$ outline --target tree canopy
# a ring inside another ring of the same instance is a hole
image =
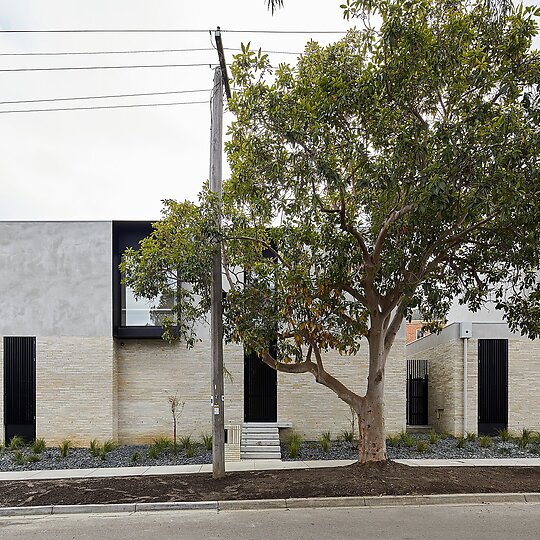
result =
[[[360,427],[360,454],[362,461],[385,459],[384,424],[384,376],[386,359],[403,320],[417,307],[427,321],[443,319],[456,296],[475,310],[489,299],[505,310],[510,326],[534,337],[540,336],[540,264],[539,93],[540,58],[531,41],[537,33],[537,8],[518,6],[501,10],[476,0],[383,0],[374,8],[367,2],[349,2],[345,7],[347,16],[362,16],[363,28],[324,48],[310,41],[295,67],[284,63],[273,69],[268,57],[245,46],[231,68],[236,90],[228,105],[236,117],[229,130],[227,151],[232,173],[223,195],[224,224],[219,233],[230,290],[226,303],[228,337],[258,352],[266,363],[281,371],[310,373],[358,412]],[[366,394],[359,394],[325,370],[323,352],[332,349],[348,355],[357,353],[365,337],[369,348],[369,374]],[[277,339],[277,354],[272,354],[269,344]]]

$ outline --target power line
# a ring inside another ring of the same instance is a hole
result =
[[[29,29],[15,30],[12,29],[8,30],[0,30],[0,33],[206,33],[210,31],[209,29]]]
[[[0,72],[18,72],[41,71],[55,71],[78,70],[89,70],[112,69],[122,69],[145,68],[166,68],[189,67],[211,67],[219,65],[211,62],[206,63],[175,64],[162,64],[140,65],[127,65],[105,66],[79,66],[57,67],[35,68],[20,68],[0,69]]]
[[[207,47],[208,48],[195,48],[173,49],[143,50],[131,50],[109,51],[93,51],[71,52],[27,52],[5,53],[0,53],[0,56],[56,56],[79,55],[95,55],[118,54],[130,54],[153,53],[171,53],[184,52],[207,51],[212,51],[215,49]]]
[[[154,96],[160,95],[183,94],[187,93],[208,92],[212,89],[201,89],[199,90],[164,91],[162,92],[134,93],[124,94],[106,95],[90,96],[68,97],[41,99],[24,100],[0,101],[0,105],[13,104],[50,102],[78,100],[101,99],[129,97]]]
[[[27,30],[0,30],[0,33],[6,34],[13,33],[201,33],[214,32],[214,30],[206,29],[43,29],[33,30],[29,29]],[[265,34],[346,34],[346,31],[340,30],[251,30],[230,29],[226,30],[222,29],[221,32],[236,33]]]
[[[160,103],[140,104],[118,105],[100,106],[80,107],[58,108],[38,109],[6,110],[0,111],[0,114],[15,113],[25,113],[42,112],[63,111],[87,110],[110,109],[128,108],[145,107],[173,106],[182,105],[208,104],[207,100],[205,101],[175,102],[169,103]]]
[[[345,34],[348,32],[341,30],[337,31],[329,30],[270,30],[241,30],[233,29],[226,30],[222,29],[221,32],[234,33],[266,34]]]
[[[299,55],[304,54],[299,52],[286,51],[282,51],[268,50],[262,49],[260,50],[264,53],[275,54],[282,54]],[[233,51],[242,51],[242,49],[240,48],[226,48],[225,46],[224,50]]]

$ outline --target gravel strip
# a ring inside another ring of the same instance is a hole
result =
[[[202,444],[194,443],[194,455],[187,457],[185,449],[178,449],[176,455],[169,449],[154,459],[148,456],[150,445],[123,445],[112,450],[102,459],[91,454],[88,448],[71,448],[66,458],[61,458],[59,448],[47,448],[39,454],[33,454],[30,448],[25,447],[17,451],[6,448],[0,449],[0,471],[8,471],[93,468],[168,465],[208,464],[212,462],[212,452],[205,449]],[[443,459],[482,459],[540,457],[540,438],[536,438],[523,449],[519,447],[516,440],[503,441],[497,437],[491,438],[491,446],[481,447],[478,439],[464,442],[463,448],[458,447],[458,439],[449,435],[446,439],[439,438],[435,444],[429,444],[429,434],[416,434],[412,436],[414,443],[409,449],[402,440],[387,443],[388,459],[412,459],[416,458]],[[318,441],[303,441],[296,457],[290,457],[287,443],[281,444],[281,453],[283,461],[357,459],[357,447],[349,442],[333,440],[329,452],[323,451]],[[34,455],[35,462],[30,461]]]

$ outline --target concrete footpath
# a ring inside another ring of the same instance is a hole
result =
[[[393,506],[412,505],[516,503],[540,503],[540,493],[478,493],[471,494],[427,495],[395,496],[307,498],[181,502],[108,504],[28,506],[0,508],[0,516],[43,515],[85,513],[127,513],[167,510],[212,510],[216,511],[233,510],[279,509],[330,507]],[[0,472],[0,481],[32,480],[134,476],[210,473],[212,469],[211,464],[199,465],[165,466],[48,470]],[[356,461],[352,460],[285,461],[277,460],[244,460],[239,462],[230,462],[226,464],[226,472],[260,470],[295,469],[347,466]],[[395,462],[414,467],[470,466],[477,467],[517,466],[526,467],[540,466],[540,458],[516,459],[470,459],[454,460],[432,459],[412,459],[394,460]]]
[[[152,466],[142,466],[107,468],[40,470],[16,471],[0,472],[0,481],[82,478],[90,478],[124,476],[140,476],[208,473],[212,471],[212,464],[202,465]],[[457,467],[514,466],[540,466],[540,458],[503,458],[499,459],[395,459],[394,462],[413,467]],[[244,460],[237,462],[226,462],[226,472],[286,469],[301,469],[344,466],[355,463],[355,460],[324,460],[302,461],[262,460]]]

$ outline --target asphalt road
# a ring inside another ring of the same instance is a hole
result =
[[[195,540],[232,539],[236,540],[253,539],[292,540],[315,539],[319,540],[348,538],[361,539],[475,539],[540,539],[540,503],[513,504],[500,504],[459,506],[433,506],[373,508],[331,508],[282,510],[206,511],[169,511],[128,514],[88,514],[0,518],[0,539],[7,540],[49,538],[58,540],[91,539],[137,540],[142,539],[184,539]]]

